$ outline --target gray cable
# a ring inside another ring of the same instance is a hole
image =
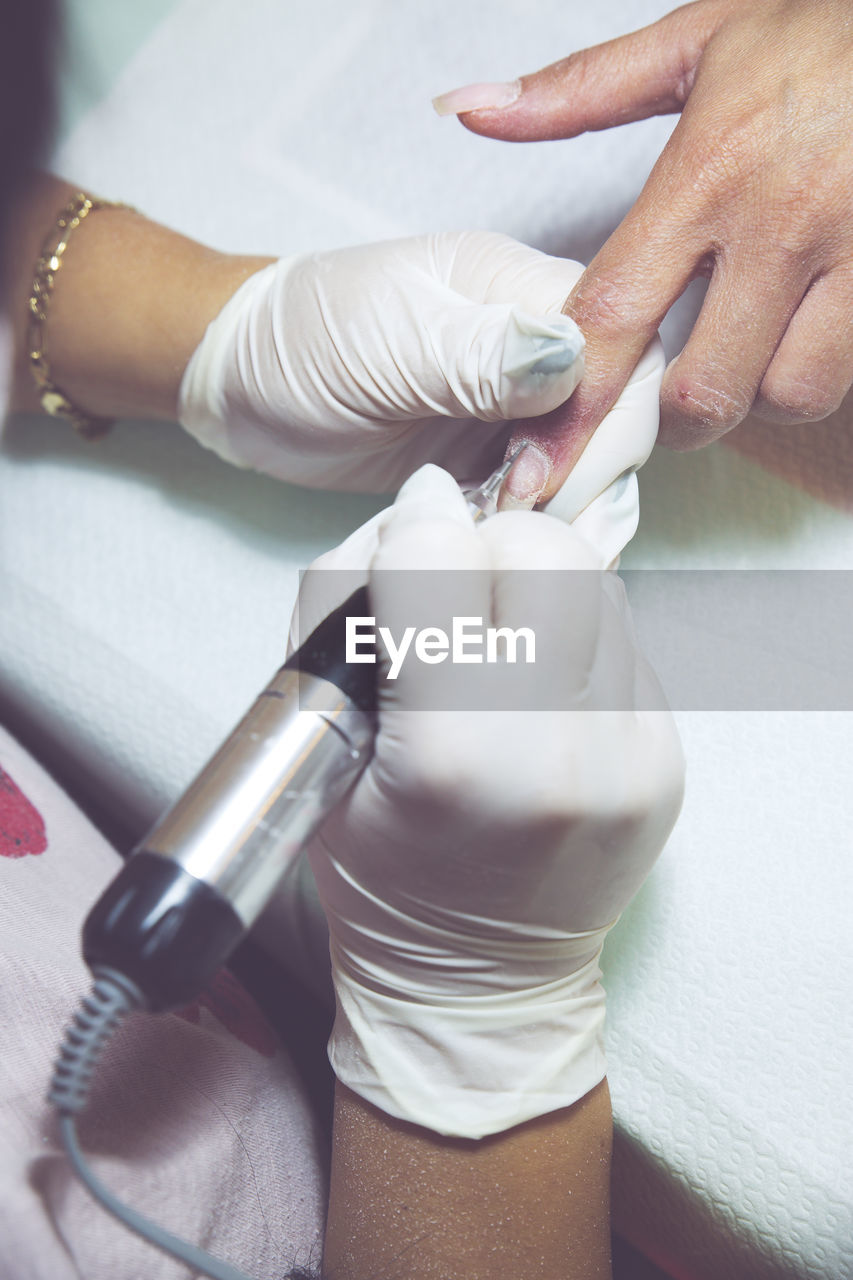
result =
[[[84,1158],[77,1141],[75,1116],[61,1113],[59,1121],[62,1138],[75,1172],[96,1200],[127,1227],[161,1250],[213,1280],[249,1280],[245,1273],[169,1232],[118,1199],[96,1176]]]
[[[58,1107],[61,1136],[74,1170],[95,1199],[128,1228],[159,1249],[213,1280],[250,1280],[245,1273],[167,1231],[118,1199],[97,1177],[84,1157],[77,1140],[76,1115],[85,1107],[93,1074],[103,1049],[126,1015],[134,1009],[143,1007],[144,1001],[138,989],[120,974],[110,971],[99,971],[90,996],[85,998],[66,1034],[55,1069],[48,1099]]]

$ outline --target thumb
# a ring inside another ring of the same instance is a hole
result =
[[[423,405],[455,417],[471,416],[488,422],[539,416],[566,402],[583,376],[583,337],[573,320],[563,314],[535,315],[516,305],[504,303],[474,304],[454,298],[451,304],[422,319],[434,366],[424,377],[420,393]]]
[[[509,141],[554,140],[658,115],[680,112],[690,91],[698,63],[705,46],[729,7],[727,0],[698,0],[635,32],[573,54],[511,84],[481,84],[465,86],[440,96],[432,103],[439,115],[456,114],[471,132]]]
[[[430,267],[443,287],[433,308],[422,307],[421,316],[448,383],[467,414],[493,422],[540,415],[566,402],[583,376],[583,337],[575,323],[562,313],[567,299],[584,270],[580,263],[545,254],[504,235],[492,232],[472,231],[429,236]]]

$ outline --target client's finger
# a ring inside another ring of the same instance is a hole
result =
[[[752,412],[763,419],[779,424],[800,423],[820,420],[835,412],[850,389],[853,378],[853,304],[853,270],[837,269],[812,284],[791,321],[765,374]]]
[[[703,447],[738,425],[748,414],[776,351],[808,285],[805,267],[799,274],[771,247],[767,250],[753,243],[743,252],[718,261],[704,303],[683,351],[670,365],[664,379],[661,398],[661,440],[672,448],[689,449]]]
[[[550,413],[518,423],[507,447],[510,452],[523,441],[531,442],[508,477],[504,495],[529,506],[550,500],[562,486],[596,429],[615,404],[657,332],[661,320],[691,278],[702,253],[698,237],[695,246],[684,245],[684,234],[670,221],[668,212],[657,217],[650,197],[638,203],[589,266],[566,306],[586,338],[585,375],[570,401]]]
[[[693,70],[708,38],[720,19],[711,6],[689,6],[679,9],[652,25],[635,32],[573,54],[537,72],[506,84],[486,83],[465,86],[435,98],[434,106],[439,115],[456,114],[472,132],[509,141],[525,141],[566,138],[643,118],[680,111],[690,87]]]

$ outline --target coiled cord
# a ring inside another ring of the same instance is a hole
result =
[[[139,989],[122,975],[114,971],[104,969],[97,972],[91,993],[83,999],[67,1031],[54,1069],[48,1099],[63,1114],[76,1115],[86,1107],[93,1075],[103,1050],[126,1015],[133,1011],[144,1007],[144,999]]]
[[[105,1047],[128,1014],[146,1005],[138,988],[120,973],[104,968],[96,972],[92,991],[83,1000],[66,1032],[54,1070],[48,1097],[58,1110],[60,1134],[74,1171],[95,1199],[124,1225],[153,1245],[211,1280],[251,1280],[243,1272],[174,1235],[123,1203],[103,1184],[90,1167],[79,1146],[76,1129],[76,1117],[86,1106],[93,1076]]]

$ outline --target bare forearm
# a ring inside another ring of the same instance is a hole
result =
[[[606,1080],[574,1105],[481,1141],[449,1138],[387,1116],[339,1084],[336,1093],[331,1195],[323,1271],[329,1280],[504,1280],[511,1276],[540,1277],[544,1280],[599,1280],[610,1276],[609,1191],[612,1124]]]
[[[45,330],[51,380],[81,409],[93,415],[174,418],[181,376],[206,327],[240,284],[271,259],[220,254],[126,209],[106,209],[90,215],[74,232],[56,276]],[[78,188],[52,176],[37,174],[13,211],[6,260],[8,309],[15,331],[16,355],[13,407],[38,409],[38,397],[28,366],[27,320],[29,298],[35,261],[59,214]]]

